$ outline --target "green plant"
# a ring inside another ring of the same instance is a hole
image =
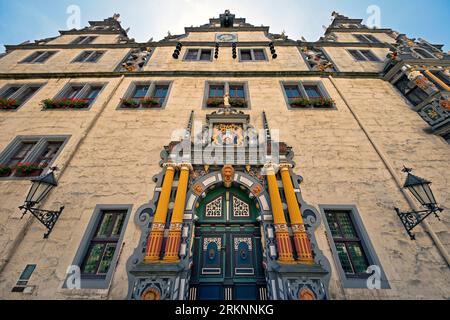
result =
[[[129,98],[127,99],[121,99],[122,107],[127,108],[138,108],[140,103],[139,101],[134,99]]]
[[[0,109],[7,109],[5,110],[11,109],[15,109],[19,107],[21,103],[20,102],[20,101],[13,99],[8,99],[0,98]]]
[[[238,108],[245,108],[247,107],[247,103],[244,98],[230,98],[230,100],[229,101],[231,106]]]
[[[210,107],[218,107],[223,105],[224,103],[224,99],[222,98],[209,98],[207,101],[207,106]]]
[[[156,106],[160,105],[160,102],[158,98],[145,98],[141,100],[141,105],[142,103],[143,107],[147,107]]]
[[[12,170],[9,166],[4,165],[0,165],[0,174],[1,176],[5,176],[10,174]]]
[[[19,175],[27,175],[37,171],[41,171],[46,167],[39,164],[27,163],[19,163],[15,168],[15,172]]]
[[[296,107],[330,107],[334,106],[334,100],[329,98],[316,98],[312,99],[304,98],[296,98],[291,100],[290,101],[290,105]]]
[[[66,98],[62,99],[47,99],[42,101],[42,105],[43,105],[45,109],[78,109],[87,108],[89,105],[89,101],[85,99],[71,99]]]

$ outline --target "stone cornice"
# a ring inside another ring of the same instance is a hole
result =
[[[130,73],[131,72],[87,72],[79,73],[75,72],[55,73],[0,73],[0,79],[41,79],[64,78],[109,78],[125,76],[128,77],[206,77],[210,78],[217,77],[228,77],[232,78],[241,77],[291,77],[326,77],[330,76],[342,78],[374,78],[381,79],[383,74],[375,72],[330,72],[306,71],[218,71],[194,71],[146,71]]]
[[[246,26],[242,27],[232,27],[228,28],[210,27],[187,27],[185,28],[185,32],[186,34],[192,32],[227,32],[258,31],[269,32],[269,27],[267,26],[254,27],[252,26]]]
[[[163,42],[133,43],[92,44],[31,44],[9,45],[5,45],[6,51],[19,50],[23,50],[62,49],[86,49],[107,48],[111,49],[130,48],[139,48],[143,47],[147,48],[168,47],[176,46],[177,41],[165,41]],[[329,42],[321,41],[315,42],[289,41],[272,41],[269,40],[265,41],[237,42],[238,47],[268,46],[271,41],[277,46],[303,46],[326,47],[362,47],[385,48],[394,48],[390,43],[371,43],[349,42]],[[190,47],[194,46],[201,47],[215,47],[215,42],[207,41],[181,41],[184,46]],[[231,47],[231,43],[221,43],[220,47]]]
[[[351,33],[356,32],[375,33],[386,33],[390,34],[393,30],[389,28],[381,28],[377,29],[367,28],[338,28],[330,27],[325,31],[325,35],[329,34],[330,32],[334,32]]]

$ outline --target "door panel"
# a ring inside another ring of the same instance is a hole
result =
[[[246,192],[238,188],[227,189],[219,188],[209,192],[205,198],[199,205],[197,209],[198,220],[195,229],[195,238],[193,254],[193,266],[191,278],[191,286],[194,290],[197,299],[219,300],[242,299],[251,300],[260,298],[261,288],[265,288],[265,277],[262,265],[262,254],[261,233],[259,224],[256,220],[258,213],[255,201],[251,200]]]

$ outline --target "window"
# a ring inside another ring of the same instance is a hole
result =
[[[410,81],[406,75],[403,75],[394,85],[404,96],[409,102],[415,106],[416,106],[422,103],[429,98],[428,94],[420,88],[415,85],[412,86]]]
[[[81,288],[103,289],[108,287],[114,271],[114,267],[119,257],[121,245],[130,214],[132,205],[98,205],[95,210],[79,248],[72,264],[80,266],[81,276]],[[67,281],[64,286],[67,287]]]
[[[33,273],[36,268],[36,264],[30,264],[26,266],[24,270],[20,276],[18,281],[17,281],[16,285],[12,290],[12,292],[24,292],[25,289]]]
[[[353,223],[349,211],[338,211],[326,210],[325,212],[327,220],[342,268],[347,276],[360,275],[364,275],[369,265],[368,261],[360,240],[357,234]]]
[[[184,60],[187,61],[212,61],[212,50],[210,49],[188,49],[185,56]]]
[[[95,63],[102,57],[105,52],[103,51],[83,51],[79,56],[74,59],[72,63]]]
[[[365,61],[380,62],[380,60],[375,56],[371,50],[348,50],[351,55],[358,61]]]
[[[365,231],[355,206],[320,206],[326,221],[326,227],[335,260],[345,288],[367,288],[367,278],[372,274],[367,272],[369,266],[374,265],[380,267],[381,277],[381,288],[389,288],[384,272]]]
[[[286,83],[282,84],[282,86],[287,103],[290,108],[330,108],[334,107],[334,102],[329,96],[326,91],[321,82],[302,82],[298,83]]]
[[[360,42],[365,43],[382,43],[377,38],[372,35],[368,34],[356,34],[354,35]]]
[[[41,84],[21,84],[19,85],[7,85],[0,90],[0,110],[17,110],[21,106],[37,92],[41,88]]]
[[[48,169],[57,157],[68,139],[66,136],[50,137],[31,136],[29,137],[17,137],[0,155],[0,178],[12,178],[33,177],[41,175],[47,169]]]
[[[97,37],[95,36],[81,36],[75,39],[75,40],[70,43],[72,44],[89,44],[93,42]]]
[[[101,212],[101,215],[98,226],[90,242],[88,251],[81,266],[81,272],[83,276],[103,277],[108,273],[114,254],[118,245],[118,241],[121,234],[127,212],[123,211],[106,210]]]
[[[206,85],[205,98],[204,107],[209,108],[217,108],[224,107],[224,96],[228,93],[230,100],[229,98],[230,105],[234,108],[249,108],[249,101],[248,88],[246,83],[242,83],[234,82],[230,83],[226,82],[225,83],[207,82]]]
[[[141,83],[133,83],[125,96],[121,102],[120,108],[129,109],[134,109],[159,108],[163,108],[167,102],[167,97],[168,97],[171,85],[170,83]]]
[[[432,54],[426,50],[421,48],[415,48],[412,50],[422,58],[425,59],[436,59],[436,57]]]
[[[51,57],[55,54],[56,54],[56,51],[37,51],[32,54],[20,62],[21,63],[30,63],[35,64],[40,63],[44,63]]]
[[[87,84],[81,83],[79,84],[70,84],[66,85],[64,89],[53,99],[48,99],[43,101],[44,110],[52,110],[83,109],[87,109],[92,106],[98,96],[102,90],[104,86],[103,84]]]
[[[240,61],[263,61],[267,60],[266,54],[264,49],[239,49],[239,53]]]

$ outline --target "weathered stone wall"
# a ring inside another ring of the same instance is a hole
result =
[[[390,43],[392,44],[396,42],[396,40],[388,34],[383,32],[333,32],[337,37],[337,42],[354,42],[358,43],[360,42],[355,36],[354,38],[354,34],[370,34],[379,40],[379,41],[384,42]]]
[[[85,50],[103,50],[101,49],[93,49],[87,48],[85,49],[52,49],[48,51],[57,51],[57,53],[51,57],[44,63],[39,64],[19,63],[37,50],[32,49],[24,50],[16,50],[10,53],[1,59],[0,68],[0,73],[46,73],[51,72],[55,73],[72,72],[91,72],[95,71],[100,72],[110,72],[115,70],[115,69],[130,50],[129,48],[111,49],[104,49],[105,53],[96,63],[71,63],[75,58]]]
[[[61,289],[67,268],[72,262],[96,205],[101,204],[133,204],[133,215],[137,208],[151,199],[154,186],[151,177],[159,172],[159,154],[163,146],[169,142],[173,130],[185,127],[190,110],[195,110],[195,120],[204,120],[208,110],[201,109],[205,81],[209,78],[159,78],[154,80],[174,80],[166,110],[115,110],[132,80],[145,80],[126,78],[120,85],[93,128],[79,147],[75,149],[76,144],[119,80],[110,83],[90,111],[63,111],[43,112],[34,102],[15,113],[1,114],[6,134],[0,144],[3,149],[16,134],[71,134],[71,139],[55,164],[68,167],[60,177],[59,184],[45,203],[46,207],[58,207],[63,203],[66,207],[49,240],[42,240],[44,228],[34,221],[0,277],[0,296],[7,298],[99,298],[122,299],[126,296],[128,283],[125,264],[139,240],[140,232],[131,218],[127,226],[123,248],[110,290],[84,290],[74,291]],[[299,78],[242,78],[249,84],[252,109],[248,110],[253,126],[262,128],[261,112],[266,110],[271,128],[281,130],[281,139],[295,148],[297,167],[295,171],[305,178],[302,188],[304,200],[316,207],[322,204],[355,204],[393,289],[378,291],[355,289],[342,289],[322,226],[316,231],[320,247],[328,257],[333,267],[332,279],[330,289],[332,298],[448,298],[448,269],[429,238],[417,228],[418,241],[409,241],[392,207],[397,206],[407,209],[407,204],[379,157],[328,79],[322,79],[327,90],[337,103],[337,110],[288,110],[279,83],[283,80],[303,80]],[[414,166],[420,175],[432,179],[436,197],[445,208],[449,208],[450,198],[445,191],[449,177],[447,160],[450,155],[450,151],[443,140],[422,131],[425,126],[417,114],[413,112],[391,86],[381,80],[336,79],[337,84],[399,172],[403,164]],[[17,206],[21,204],[29,185],[26,181],[0,181],[2,198],[8,200],[1,202],[2,247],[6,248],[22,224]],[[27,263],[34,263],[38,266],[29,284],[38,286],[33,297],[9,292]],[[442,222],[432,221],[432,225],[447,244],[448,219],[444,218]],[[56,92],[63,83],[52,80],[33,100],[38,100],[52,91]],[[70,163],[66,163],[71,153],[75,153]]]
[[[226,32],[223,31],[219,32],[190,32],[185,38],[179,39],[183,42],[188,41],[199,41],[216,42],[216,34],[227,33],[238,34],[238,42],[259,41],[268,41],[270,40],[267,36],[264,31],[244,31],[234,32],[236,31]]]
[[[94,44],[110,44],[117,43],[118,38],[118,34],[82,34],[82,36],[94,36],[98,37],[91,43]],[[66,34],[64,35],[58,36],[57,38],[48,42],[48,44],[54,45],[65,44],[69,44],[79,37],[81,35],[70,34]]]
[[[357,72],[381,72],[385,65],[384,61],[386,57],[390,50],[386,48],[373,48],[349,47],[345,48],[339,47],[323,47],[324,50],[329,56],[333,61],[339,70],[339,71],[344,72],[354,71]],[[352,50],[351,49],[362,50],[366,49],[371,50],[374,54],[381,62],[363,61],[358,61],[346,50]]]
[[[160,172],[160,150],[170,142],[173,131],[185,127],[191,110],[195,110],[195,120],[205,121],[205,116],[213,110],[202,110],[205,81],[247,81],[252,109],[245,110],[251,117],[251,124],[262,129],[262,111],[266,111],[271,129],[280,129],[280,139],[294,148],[296,165],[295,172],[303,177],[302,194],[306,202],[316,207],[327,204],[356,205],[362,220],[391,286],[391,290],[343,289],[323,226],[317,232],[318,243],[333,267],[330,291],[332,299],[393,298],[450,298],[448,268],[433,243],[420,227],[416,228],[417,241],[410,241],[393,209],[395,206],[408,210],[408,205],[381,159],[333,85],[329,78],[231,77],[135,77],[118,78],[62,78],[27,80],[0,80],[0,86],[15,83],[46,83],[44,87],[16,112],[0,112],[0,152],[18,135],[71,135],[70,139],[55,163],[60,168],[58,185],[42,206],[51,209],[64,205],[65,209],[48,240],[42,239],[45,229],[34,219],[25,231],[21,231],[30,217],[20,220],[21,215],[17,207],[22,204],[30,184],[27,180],[0,180],[0,261],[9,257],[8,252],[13,251],[12,258],[0,274],[0,297],[7,299],[125,299],[129,287],[125,264],[140,239],[140,232],[133,220],[137,209],[153,197],[154,185],[152,177]],[[433,190],[443,208],[449,209],[450,149],[443,139],[425,132],[427,125],[390,84],[379,79],[336,78],[335,82],[363,123],[372,139],[381,147],[400,176],[403,164],[414,167],[417,174],[433,181]],[[72,290],[62,289],[67,267],[71,265],[96,206],[103,204],[131,204],[133,213],[126,227],[121,253],[109,290]],[[296,47],[277,47],[278,59],[265,62],[240,62],[232,59],[231,48],[221,48],[219,60],[211,62],[183,62],[184,52],[190,45],[185,45],[178,60],[172,58],[174,47],[158,47],[146,67],[145,71],[304,71],[309,70]],[[0,60],[0,72],[74,72],[113,71],[130,49],[109,49],[97,64],[69,64],[83,50],[67,49],[60,52],[43,65],[21,65],[16,63],[31,54],[32,50],[16,50]],[[310,109],[288,110],[279,81],[297,81],[301,80],[321,80],[330,95],[336,102],[336,109],[326,110]],[[54,97],[69,82],[102,82],[108,83],[90,110],[70,111],[42,111],[40,100]],[[165,110],[116,110],[132,81],[173,81]],[[327,47],[326,51],[342,71],[380,72],[384,63],[356,62],[345,48]],[[36,285],[32,296],[10,292],[26,264],[38,264],[28,285]],[[431,225],[449,250],[449,219],[445,210],[441,222],[428,218]],[[183,41],[214,41],[215,32],[190,33]],[[239,41],[266,41],[267,37],[261,32],[239,32]],[[52,41],[52,44],[71,42],[75,36],[66,35]],[[371,48],[381,60],[388,54],[388,49]],[[114,37],[103,35],[95,43],[113,43]],[[341,34],[338,41],[349,41],[347,32]],[[375,33],[384,42],[390,36]]]

